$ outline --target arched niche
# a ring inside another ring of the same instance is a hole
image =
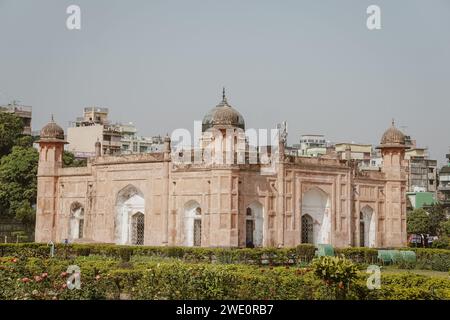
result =
[[[202,210],[200,205],[196,200],[192,200],[187,202],[184,206],[183,227],[184,234],[184,239],[183,244],[186,246],[202,246]]]
[[[262,247],[264,244],[264,238],[265,234],[264,229],[264,209],[262,203],[255,201],[247,206],[246,211],[246,225],[245,223],[246,245],[248,247]]]
[[[145,212],[145,201],[142,193],[139,189],[132,185],[129,185],[119,191],[116,197],[115,233],[115,244],[143,244],[144,240],[143,238],[145,234],[144,230]],[[139,230],[139,242],[138,239],[138,231]],[[132,240],[134,236],[135,241]],[[138,225],[140,229],[137,229]]]
[[[307,239],[309,243],[316,244],[329,244],[331,236],[331,217],[330,198],[328,194],[318,187],[313,187],[303,193],[301,205],[302,219],[301,221],[307,223],[307,225],[302,225],[301,232],[302,232],[301,239],[306,240]],[[308,231],[308,235],[304,233]]]

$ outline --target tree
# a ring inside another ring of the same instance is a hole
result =
[[[431,208],[427,209],[428,214],[429,212],[430,226],[430,234],[435,235],[441,235],[441,224],[447,220],[446,214],[442,205],[443,204],[435,203]]]
[[[22,119],[13,114],[0,111],[0,158],[10,153],[12,149],[15,144],[17,139],[21,137],[23,132],[24,126]]]
[[[416,209],[408,213],[407,218],[407,232],[410,234],[426,234],[430,232],[430,219],[426,211],[425,210],[420,208],[421,209]]]
[[[82,160],[76,159],[74,154],[68,151],[64,151],[63,156],[63,163],[64,167],[81,167],[86,166],[86,160]]]
[[[16,139],[15,144],[15,146],[27,147],[31,147],[33,146],[34,138],[28,135],[24,135]]]
[[[21,210],[21,215],[27,208],[25,202],[31,207],[36,203],[37,189],[37,169],[39,156],[37,150],[31,147],[26,148],[24,147],[15,146],[10,154],[3,157],[0,162],[0,214],[6,215],[10,217],[16,216],[16,213]]]
[[[18,204],[14,204],[15,208],[15,218],[20,221],[21,221],[24,226],[30,231],[34,228],[35,222],[35,216],[36,212],[35,210],[30,204],[27,200],[25,200]]]
[[[446,220],[448,221],[441,222],[441,233],[445,236],[450,237],[450,220]]]

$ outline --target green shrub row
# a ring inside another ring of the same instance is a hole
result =
[[[229,248],[163,247],[139,246],[125,246],[94,244],[56,244],[55,249],[55,257],[66,258],[81,256],[97,255],[106,257],[119,258],[124,261],[129,261],[132,256],[144,256],[168,258],[176,258],[188,262],[197,262],[231,264],[272,265],[290,265],[309,262],[314,258],[315,248],[312,244],[303,244],[293,248],[257,248],[253,249]],[[425,248],[402,248],[399,250],[410,250],[416,252],[417,262],[413,267],[409,265],[404,267],[442,271],[450,271],[450,250]],[[0,256],[32,257],[47,258],[50,254],[50,247],[44,244],[31,243],[23,244],[0,244]],[[335,248],[335,255],[342,255],[356,263],[373,264],[377,263],[378,250],[373,248],[348,247],[350,248]]]
[[[73,244],[67,245],[61,244],[57,244],[54,251],[55,257],[66,258],[64,259],[81,256],[97,255],[107,257],[119,258],[124,261],[129,261],[132,256],[147,256],[169,258],[175,258],[189,262],[198,262],[232,264],[239,263],[243,264],[264,265],[287,265],[296,264],[303,261],[308,262],[313,259],[315,252],[315,246],[308,244],[300,245],[294,248],[259,248],[253,249],[231,248],[206,248],[184,247],[162,247],[140,246],[125,246],[93,244]],[[0,244],[0,256],[33,257],[46,258],[50,256],[50,246],[36,243],[28,243],[24,244]]]
[[[408,269],[413,268],[431,270],[447,272],[450,271],[450,250],[443,249],[421,248],[401,248],[398,250],[405,250],[414,251],[416,255],[416,263],[414,264],[403,262],[398,263],[400,267]],[[356,248],[352,247],[350,248],[339,248],[335,249],[336,254],[342,255],[356,263],[375,264],[379,261],[377,260],[378,254],[378,249],[370,248]]]
[[[122,262],[114,259],[91,256],[65,260],[61,259],[20,258],[4,257],[0,258],[0,300],[15,299],[167,299],[305,299],[337,299],[336,290],[325,281],[316,275],[313,269],[287,267],[265,267],[235,264],[189,263],[159,259],[142,263]],[[381,290],[368,290],[366,284],[368,275],[360,272],[356,281],[349,284],[347,299],[450,299],[450,279],[423,276],[410,273],[382,275]],[[67,286],[67,267],[72,264],[79,266],[81,270],[81,288],[70,290]]]

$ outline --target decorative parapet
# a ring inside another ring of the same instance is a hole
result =
[[[64,167],[59,169],[58,174],[60,176],[82,176],[91,175],[91,167],[88,163],[88,166],[82,167]]]
[[[377,180],[383,180],[386,178],[384,173],[380,171],[364,171],[358,170],[357,169],[355,178],[363,178]]]
[[[338,159],[333,159],[317,157],[308,157],[294,156],[288,155],[290,156],[286,156],[286,160],[288,163],[292,163],[301,165],[310,166],[329,166],[336,167],[347,168],[349,167],[347,163]]]
[[[114,164],[123,164],[153,162],[164,162],[164,154],[160,152],[155,152],[153,153],[140,153],[136,154],[116,155],[106,155],[99,157],[91,158],[89,162],[92,166]]]

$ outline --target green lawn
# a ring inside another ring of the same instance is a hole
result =
[[[408,269],[400,269],[394,266],[382,266],[381,271],[383,273],[403,273],[403,272],[407,273],[411,273],[428,276],[433,276],[440,277],[449,278],[449,273],[447,272],[436,271],[430,270]]]

